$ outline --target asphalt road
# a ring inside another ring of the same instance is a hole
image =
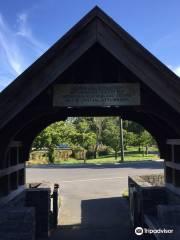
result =
[[[128,205],[126,201],[121,197],[121,193],[127,188],[128,176],[163,173],[163,162],[147,161],[148,162],[125,163],[117,165],[102,165],[70,166],[56,166],[54,167],[46,166],[27,168],[27,182],[41,182],[43,181],[55,183],[59,183],[62,200],[61,212],[59,222],[61,226],[61,231],[54,235],[53,239],[66,239],[71,240],[71,232],[73,229],[72,239],[96,239],[91,237],[96,236],[96,234],[98,239],[101,239],[99,235],[99,229],[104,229],[105,232],[101,231],[102,239],[117,239],[117,236],[129,239],[135,239],[134,235],[133,237],[126,234],[131,232],[130,228]],[[113,232],[116,236],[112,238],[112,228]],[[95,231],[92,236],[92,228]],[[67,232],[67,228],[72,230]],[[109,237],[105,238],[104,235],[108,236],[109,233]]]

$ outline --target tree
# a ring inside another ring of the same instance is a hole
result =
[[[116,118],[111,117],[106,119],[104,129],[102,133],[102,137],[103,143],[104,144],[111,147],[114,150],[115,154],[115,159],[117,159],[118,155],[119,148],[120,144],[119,127],[119,120],[116,116]]]
[[[154,142],[155,144],[155,142],[151,134],[145,130],[144,130],[141,135],[140,139],[141,143],[142,146],[145,147],[146,151],[145,149],[145,154],[148,155],[148,150],[149,146],[153,144]]]
[[[60,144],[65,144],[69,146],[73,150],[77,153],[78,148],[84,158],[84,163],[86,160],[86,152],[91,157],[94,153],[94,158],[96,158],[98,150],[102,144],[114,150],[116,160],[118,155],[120,143],[120,128],[119,117],[80,117],[76,118],[70,118],[65,121],[56,122],[45,129],[37,136],[34,142],[32,147],[36,149],[46,149],[49,162],[54,162],[55,158],[55,148]],[[139,152],[141,147],[146,147],[146,154],[148,154],[148,147],[155,143],[152,137],[143,127],[136,123],[129,121],[123,121],[123,125],[124,147],[129,146],[139,146]]]
[[[127,130],[122,131],[124,132],[124,148],[127,149],[127,146],[131,146],[135,145],[136,141],[136,134],[132,132],[128,132]]]
[[[80,118],[76,118],[73,123],[77,131],[78,141],[78,145],[81,149],[81,150],[85,149],[86,153],[90,146],[94,146],[96,143],[96,134],[91,130],[91,126],[92,122],[91,122],[90,118],[86,118],[78,117]],[[84,159],[84,164],[86,161],[86,154],[84,154],[85,158]]]
[[[94,146],[94,157],[96,160],[97,156],[98,146],[101,144],[102,140],[102,134],[103,126],[105,118],[103,117],[95,117],[91,118],[91,129],[96,135],[96,142]]]
[[[133,144],[131,143],[126,145],[131,145],[131,144],[139,147],[138,148],[139,154],[141,151],[141,135],[144,130],[144,128],[142,126],[135,122],[129,121],[125,120],[127,121],[124,121],[124,128],[127,132],[128,133],[130,132],[135,134],[135,138],[132,135],[133,134],[130,134],[132,138],[133,137],[134,138],[134,142]]]
[[[72,123],[61,121],[53,124],[52,124],[43,130],[35,139],[32,147],[36,149],[40,149],[44,148],[47,149],[48,153],[47,154],[49,162],[52,163],[54,162],[55,158],[54,150],[57,145],[62,144],[67,144],[72,147],[77,144],[77,139],[78,135],[76,131],[76,130],[72,124]]]

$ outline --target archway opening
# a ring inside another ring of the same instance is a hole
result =
[[[78,231],[74,234],[84,236],[83,228],[87,228],[88,234],[94,229],[98,230],[103,227],[107,227],[105,233],[110,226],[117,235],[123,232],[124,236],[132,237],[134,234],[131,227],[129,216],[129,209],[127,200],[128,196],[128,176],[142,175],[154,177],[155,175],[159,176],[163,176],[163,163],[156,160],[160,159],[158,145],[152,135],[141,125],[133,121],[123,120],[123,127],[121,130],[121,118],[116,116],[101,117],[70,117],[63,121],[59,121],[52,124],[47,127],[38,134],[34,140],[31,147],[29,162],[27,165],[27,183],[33,184],[46,183],[58,183],[60,187],[60,203],[61,201],[59,220],[58,218],[59,231],[55,233],[55,236],[64,237],[70,234],[71,236],[73,229]],[[122,164],[122,140],[121,133],[123,137],[124,161]],[[123,219],[127,219],[125,225]],[[158,176],[157,180],[161,179]]]
[[[28,164],[32,165],[35,164],[43,164],[53,163],[58,164],[95,163],[116,163],[124,161],[152,160],[160,158],[159,149],[156,141],[152,135],[141,125],[135,122],[121,119],[121,117],[114,116],[112,117],[75,117],[67,118],[66,120],[53,123],[39,133],[34,140],[31,147]],[[122,120],[122,126],[120,125]]]

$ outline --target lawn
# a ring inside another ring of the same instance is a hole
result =
[[[157,148],[154,147],[149,149],[149,154],[147,155],[143,155],[143,152],[139,153],[136,147],[128,147],[128,148],[125,152],[125,162],[130,161],[138,161],[151,160],[155,160],[159,158]],[[95,159],[87,159],[86,162],[88,164],[97,164],[112,163],[116,163],[120,162],[121,159],[119,155],[117,160],[115,159],[113,154],[109,154],[111,155],[98,157]],[[84,160],[79,160],[72,158],[67,159],[69,160],[65,160],[57,159],[55,160],[55,164],[77,164],[84,163]],[[31,165],[40,164],[48,164],[48,162],[46,158],[43,158],[31,160],[27,163]]]

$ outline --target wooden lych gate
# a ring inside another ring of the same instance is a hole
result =
[[[33,64],[7,87],[0,94],[0,204],[2,205],[22,192],[25,187],[25,163],[28,159],[32,143],[37,134],[47,126],[55,121],[64,120],[68,117],[77,116],[112,116],[120,115],[124,119],[135,121],[145,127],[153,136],[156,140],[160,151],[161,158],[165,159],[165,171],[166,187],[180,195],[180,88],[180,79],[141,45],[100,9],[96,7],[90,12]],[[91,93],[86,99],[83,97],[88,88]],[[68,99],[64,93],[70,91],[73,97]],[[97,91],[101,96],[92,101],[96,96]],[[116,99],[112,98],[115,92]],[[78,89],[81,89],[78,96]]]

